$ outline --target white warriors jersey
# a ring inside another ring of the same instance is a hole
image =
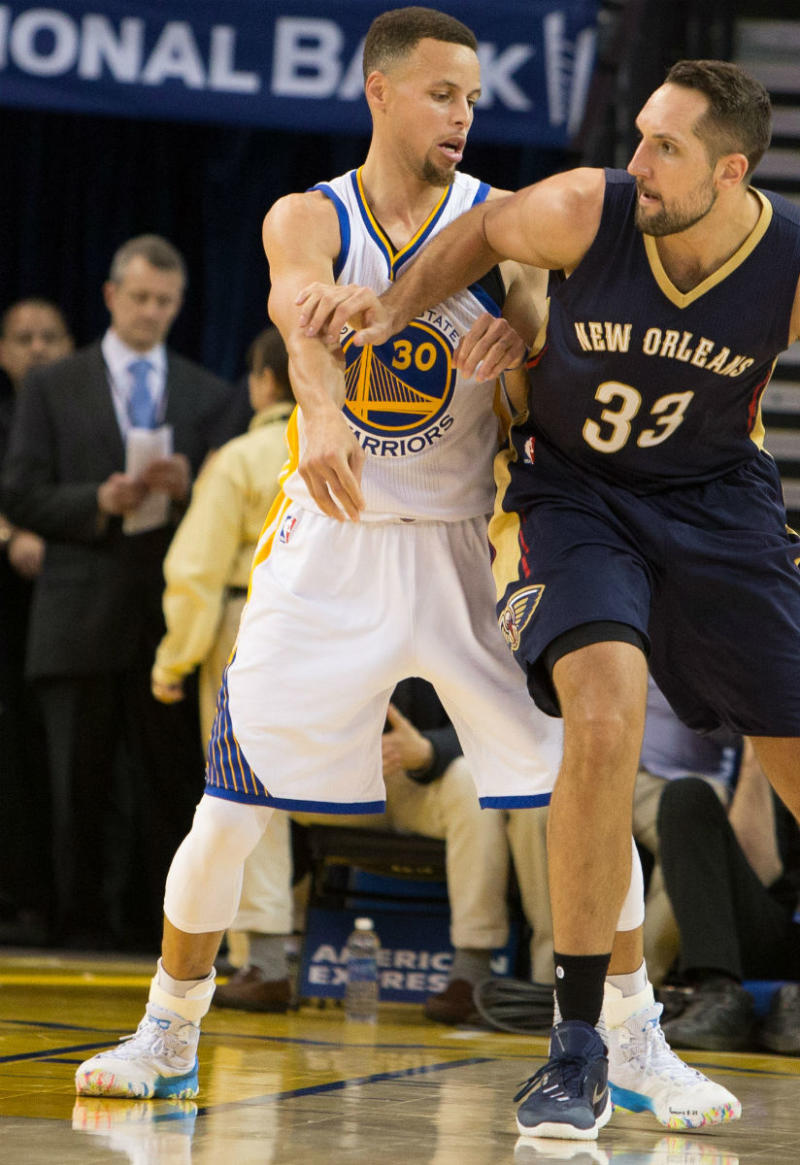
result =
[[[341,340],[346,362],[345,416],[366,454],[361,483],[366,505],[362,520],[421,519],[454,521],[491,513],[494,498],[493,461],[499,443],[494,385],[464,378],[453,367],[453,350],[477,318],[487,310],[499,317],[502,309],[502,284],[496,273],[486,286],[476,284],[421,315],[383,345],[359,348],[352,344],[353,329],[345,327]],[[403,272],[429,240],[455,218],[488,195],[489,186],[459,172],[420,229],[403,248],[396,250],[368,207],[359,171],[352,171],[318,187],[332,202],[339,218],[341,249],[335,268],[336,283],[357,283],[381,293]],[[317,508],[296,468],[303,445],[302,415],[298,410],[289,428],[290,460],[282,477],[284,495],[306,508]]]

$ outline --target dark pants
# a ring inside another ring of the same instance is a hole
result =
[[[167,707],[156,702],[149,691],[149,671],[138,669],[130,672],[42,680],[37,683],[46,728],[52,796],[52,856],[56,887],[52,913],[55,942],[74,942],[79,939],[108,946],[158,946],[165,876],[175,849],[190,827],[192,812],[203,791],[203,764],[196,705],[191,693],[182,704]]]
[[[16,907],[44,913],[52,894],[49,846],[49,790],[45,776],[47,766],[41,720],[35,695],[24,679],[25,646],[32,588],[31,583],[17,575],[0,551],[0,893]]]
[[[702,968],[720,971],[736,978],[800,979],[800,925],[793,923],[790,910],[774,899],[753,871],[739,845],[721,802],[707,783],[697,778],[686,778],[667,782],[659,807],[658,826],[663,876],[680,932],[680,969],[684,972]]]

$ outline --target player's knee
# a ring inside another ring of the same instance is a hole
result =
[[[199,860],[213,865],[222,862],[243,862],[257,844],[263,834],[272,811],[268,808],[229,801],[216,797],[205,795],[197,806],[188,840]]]

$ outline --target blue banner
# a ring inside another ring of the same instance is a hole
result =
[[[332,133],[368,133],[370,126],[360,75],[363,35],[374,16],[395,4],[378,0],[347,0],[337,5],[327,0],[128,0],[55,0],[45,6],[22,2],[0,3],[0,105],[136,117],[247,125]],[[594,58],[597,0],[439,0],[434,5],[468,23],[479,39],[483,90],[473,131],[475,139],[564,147],[581,123]]]
[[[308,912],[297,993],[300,998],[326,998],[343,999],[347,980],[346,944],[356,916],[367,914],[373,921],[381,944],[378,958],[380,999],[385,1002],[424,1002],[428,995],[440,993],[446,987],[453,954],[448,935],[449,916],[415,912],[411,903],[406,900],[404,911],[363,909],[352,911],[311,907]],[[512,920],[509,939],[505,947],[493,953],[491,968],[493,976],[506,977],[514,972],[519,937],[517,923]]]

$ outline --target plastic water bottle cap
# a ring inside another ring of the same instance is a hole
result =
[[[355,928],[358,930],[371,930],[375,927],[372,919],[365,917],[355,918]]]

